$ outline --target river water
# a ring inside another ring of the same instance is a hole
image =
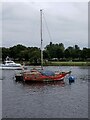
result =
[[[64,79],[64,84],[60,83],[62,82],[43,83],[30,83],[16,82],[14,76],[17,71],[13,70],[3,70],[2,73],[2,78],[0,78],[1,79],[0,82],[2,82],[2,117],[5,118],[88,118],[88,81],[89,77],[88,72],[89,67],[66,67],[68,66],[61,67],[57,67],[53,66],[55,67],[44,67],[44,69],[46,69],[56,71],[58,70],[63,71],[67,71],[71,70],[72,72],[72,74],[75,78],[75,82],[69,85],[68,76]]]

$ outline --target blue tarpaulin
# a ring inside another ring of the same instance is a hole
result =
[[[48,71],[41,71],[41,74],[47,76],[54,76],[56,74],[52,71],[46,70]]]

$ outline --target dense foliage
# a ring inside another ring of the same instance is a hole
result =
[[[50,44],[46,46],[44,50],[43,49],[43,53],[44,61],[50,60],[51,61],[71,61],[69,60],[74,61],[88,61],[90,57],[90,48],[84,48],[81,50],[78,46],[78,45],[73,46],[75,47],[69,46],[69,47],[65,49],[64,45],[62,44],[64,43],[55,44],[54,45],[51,41]],[[2,49],[2,60],[6,60],[4,59],[8,56],[14,60],[23,61],[28,61],[32,64],[40,64],[40,48],[36,47],[28,47],[18,44],[18,45],[8,48],[2,47],[1,49],[0,47],[0,52]]]

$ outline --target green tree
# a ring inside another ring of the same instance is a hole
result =
[[[69,49],[65,49],[64,53],[64,57],[67,59],[71,57],[70,54],[70,53]]]
[[[2,50],[2,60],[5,60],[7,56],[11,57],[10,56],[9,52],[10,54],[9,48],[7,48],[3,47]]]
[[[25,46],[18,44],[18,45],[11,47],[10,47],[9,51],[10,49],[10,53],[9,53],[11,58],[16,59],[20,59],[21,56],[20,55],[21,51],[25,50],[27,48]]]
[[[83,48],[82,52],[81,53],[81,57],[84,61],[85,60],[88,58],[88,51],[87,53],[88,49],[87,48]]]
[[[45,47],[45,49],[51,59],[54,58],[59,58],[57,59],[62,58],[63,58],[64,49],[64,45],[62,43],[58,44],[52,44],[52,42],[50,42],[50,44]]]
[[[77,46],[79,45],[75,45],[73,54],[73,58],[75,58],[80,59],[80,55],[81,51],[79,47]]]
[[[40,64],[40,51],[34,50],[36,51],[33,51],[31,56],[33,57],[30,58],[30,62],[35,65]]]
[[[71,59],[72,59],[74,55],[73,56],[74,52],[74,48],[70,46],[64,51],[64,53],[65,57]]]

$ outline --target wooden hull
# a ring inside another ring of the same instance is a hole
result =
[[[26,73],[16,75],[15,78],[16,76],[16,80],[22,80],[26,82],[30,81],[29,82],[31,81],[36,82],[34,81],[39,82],[52,81],[60,81],[64,79],[67,74],[69,74],[69,72],[56,74],[53,76],[49,76],[43,75],[39,72],[24,72]]]
[[[56,76],[51,76],[37,75],[33,75],[29,74],[31,75],[27,74],[23,74],[25,75],[23,77],[24,81],[56,81],[64,79],[65,75],[66,74],[54,75]]]

